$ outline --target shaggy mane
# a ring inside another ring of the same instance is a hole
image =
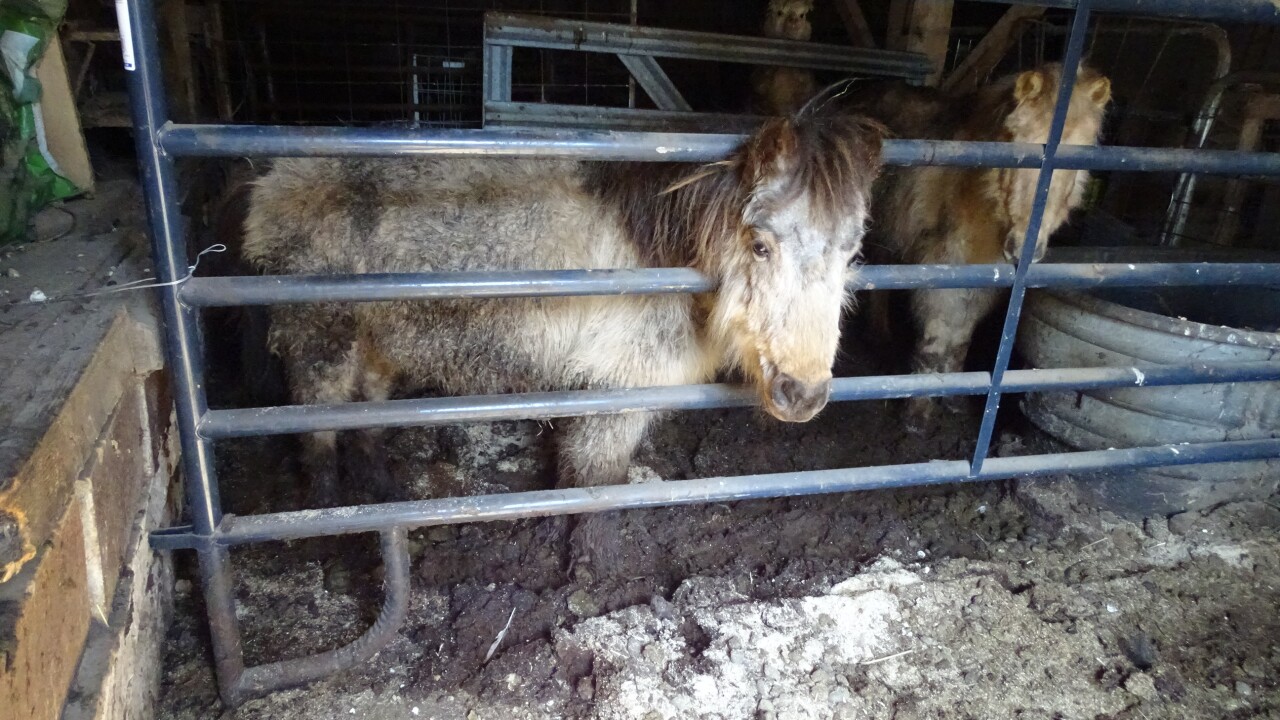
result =
[[[650,267],[687,266],[705,268],[720,245],[738,236],[746,221],[742,214],[751,196],[781,173],[780,200],[791,200],[808,193],[817,223],[832,231],[849,206],[866,196],[880,169],[881,142],[886,130],[879,124],[862,117],[833,115],[772,120],[727,160],[690,169],[686,163],[588,163],[587,190],[618,211],[629,239]]]

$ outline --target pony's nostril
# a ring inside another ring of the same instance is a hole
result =
[[[773,381],[771,395],[774,405],[780,410],[784,410],[795,416],[807,418],[825,405],[831,388],[829,380],[808,384],[802,382],[790,375],[781,374]]]
[[[1005,240],[1003,251],[1005,259],[1010,262],[1015,262],[1020,254],[1020,249],[1017,240],[1012,237]]]
[[[788,409],[797,404],[801,396],[802,384],[792,376],[787,374],[779,374],[772,383],[771,394],[774,404],[781,409]]]

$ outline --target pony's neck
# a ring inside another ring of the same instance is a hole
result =
[[[696,167],[685,164],[661,163],[600,163],[590,165],[587,170],[586,188],[618,216],[627,237],[647,267],[691,267],[710,274],[715,274],[714,260],[719,248],[740,223],[737,181],[726,169],[712,172],[686,183],[680,182],[698,171]]]

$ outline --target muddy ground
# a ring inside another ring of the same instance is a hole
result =
[[[564,518],[429,529],[413,533],[413,593],[408,621],[398,637],[369,664],[325,681],[250,702],[229,717],[246,718],[825,718],[1280,718],[1280,538],[1280,501],[1248,502],[1165,518],[1121,517],[1092,507],[1073,481],[978,484],[628,512],[620,522],[623,552],[615,568],[572,565]],[[925,439],[903,433],[896,403],[864,402],[831,406],[809,425],[783,425],[746,410],[679,414],[662,424],[636,458],[633,481],[961,458],[971,452],[974,413],[949,417]],[[354,638],[369,624],[381,600],[379,570],[371,537],[255,546],[235,552],[238,611],[251,664],[327,649]],[[406,498],[544,488],[551,484],[548,425],[515,422],[466,428],[397,430],[387,440]],[[191,566],[179,574],[177,614],[168,638],[161,718],[219,717],[203,608]],[[302,492],[288,438],[229,443],[218,453],[226,503],[233,513],[298,508]],[[1045,450],[1046,442],[1014,420],[1002,428],[999,450],[1014,454]],[[872,364],[853,357],[845,371],[869,370]]]

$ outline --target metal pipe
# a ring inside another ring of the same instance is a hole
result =
[[[1063,133],[1088,28],[1091,0],[1079,0],[1072,21],[1054,110],[1045,146],[1045,156],[1038,174],[1034,200],[1013,280],[999,345],[972,460],[972,474],[979,475],[988,453],[1001,398],[1004,376],[1012,356],[1014,341],[1027,288],[1026,278],[1035,257],[1053,174],[1057,167],[1056,156]]]
[[[1132,468],[1200,464],[1273,458],[1280,455],[1280,438],[992,458],[979,474],[970,474],[968,462],[958,460],[871,467],[767,474],[460,497],[276,513],[243,517],[227,516],[216,540],[229,545],[376,531],[388,528],[409,528],[619,510],[858,491],[944,483],[981,481]],[[195,540],[183,527],[152,534],[152,545],[163,550],[189,548]]]
[[[485,14],[484,42],[487,47],[502,46],[600,53],[653,58],[671,58],[758,65],[775,65],[834,71],[849,74],[868,74],[920,80],[929,72],[930,63],[923,54],[772,38],[634,26],[630,25],[489,12]]]
[[[160,130],[159,143],[167,153],[180,157],[231,157],[254,156],[285,157],[398,157],[406,155],[444,155],[577,158],[587,160],[608,160],[701,162],[723,159],[738,147],[746,136],[739,134],[685,133],[516,128],[414,130],[383,127],[324,127],[169,124]],[[985,167],[1038,168],[1043,146],[1032,144],[915,140],[886,141],[883,154],[890,164],[952,164]]]
[[[301,685],[349,668],[372,657],[396,636],[406,617],[410,595],[409,556],[406,531],[403,527],[382,528],[381,544],[384,572],[384,603],[374,624],[356,640],[340,648],[310,656],[271,663],[246,669],[241,676],[234,698],[229,704],[235,706],[249,699],[282,689]]]
[[[1280,153],[1251,153],[1236,151],[1133,147],[1063,145],[1059,147],[1055,160],[1055,168],[1062,170],[1103,170],[1141,172],[1171,172],[1185,169],[1189,172],[1215,174],[1280,175]]]
[[[301,275],[192,278],[181,286],[181,301],[195,307],[216,307],[323,302],[363,302],[457,298],[493,298],[713,292],[715,281],[690,268],[654,268],[648,269],[431,273],[387,273],[317,276]],[[1027,287],[1085,287],[1280,284],[1280,263],[1205,263],[1037,263],[1027,271]],[[1001,287],[1012,286],[1014,266],[1006,264],[863,266],[849,286],[850,290]]]
[[[179,157],[231,157],[254,156],[285,157],[397,157],[407,155],[440,155],[553,157],[604,160],[705,162],[724,158],[738,146],[745,136],[734,134],[623,132],[559,129],[441,129],[422,131],[400,128],[169,124],[160,130],[158,142],[166,153]],[[1061,146],[1057,168],[1155,172],[1187,169],[1192,172],[1280,175],[1280,153],[1269,153],[1133,147]],[[884,143],[883,161],[891,165],[1037,168],[1045,150],[1039,144],[924,140],[889,140]]]
[[[235,706],[239,687],[245,669],[240,631],[235,608],[234,580],[231,574],[230,556],[227,548],[214,543],[210,536],[197,528],[189,527],[191,544],[187,546],[197,551],[201,583],[210,630],[212,648],[220,697],[229,705]]]
[[[1271,84],[1280,85],[1280,73],[1260,71],[1243,71],[1223,76],[1215,80],[1206,91],[1206,98],[1193,124],[1192,132],[1198,150],[1203,150],[1213,127],[1222,101],[1228,88],[1241,84]],[[1174,247],[1179,244],[1189,217],[1190,205],[1198,177],[1190,170],[1185,170],[1179,174],[1170,200],[1160,238],[1160,245]]]
[[[341,301],[377,301],[411,299],[532,297],[557,296],[612,295],[706,292],[714,289],[713,281],[691,268],[668,269],[421,273],[308,276],[260,276],[193,278],[185,283],[182,293],[184,302],[200,307]]]
[[[1090,5],[1094,11],[1149,15],[1207,20],[1223,20],[1244,23],[1267,24],[1280,24],[1280,6],[1271,0],[1093,0]],[[982,0],[996,4],[1015,5],[1033,5],[1052,8],[1073,9],[1083,4],[1082,0]]]
[[[137,136],[136,148],[165,327],[168,365],[172,379],[188,500],[196,527],[208,534],[220,521],[220,507],[210,446],[195,433],[195,421],[208,409],[204,390],[203,359],[197,313],[180,302],[178,281],[188,275],[185,225],[178,198],[177,174],[173,159],[165,154],[155,141],[153,131],[165,124],[168,113],[160,69],[156,25],[152,0],[138,0],[122,8],[121,29],[127,29],[128,48],[132,48],[133,68],[126,64],[132,118]]]
[[[158,143],[157,130],[167,122],[168,112],[159,58],[158,31],[152,0],[136,0],[116,4],[127,78],[135,142],[164,323],[166,357],[173,394],[187,502],[194,535],[208,538],[223,521],[210,443],[201,438],[196,429],[197,419],[207,410],[201,340],[197,310],[180,303],[178,282],[189,274],[185,230],[178,189],[178,177],[173,158],[165,154]],[[235,610],[228,552],[205,543],[199,549],[199,564],[220,693],[230,703],[244,668],[240,635]]]
[[[420,426],[516,419],[529,420],[617,413],[712,409],[756,405],[757,396],[750,388],[725,383],[681,386],[550,392],[216,410],[207,412],[198,429],[204,438],[213,439],[397,426]],[[1001,389],[1006,393],[1258,381],[1280,381],[1280,362],[1246,362],[1209,365],[1077,368],[1008,371]],[[839,378],[832,381],[831,402],[913,397],[984,394],[991,386],[988,372],[964,372]]]

